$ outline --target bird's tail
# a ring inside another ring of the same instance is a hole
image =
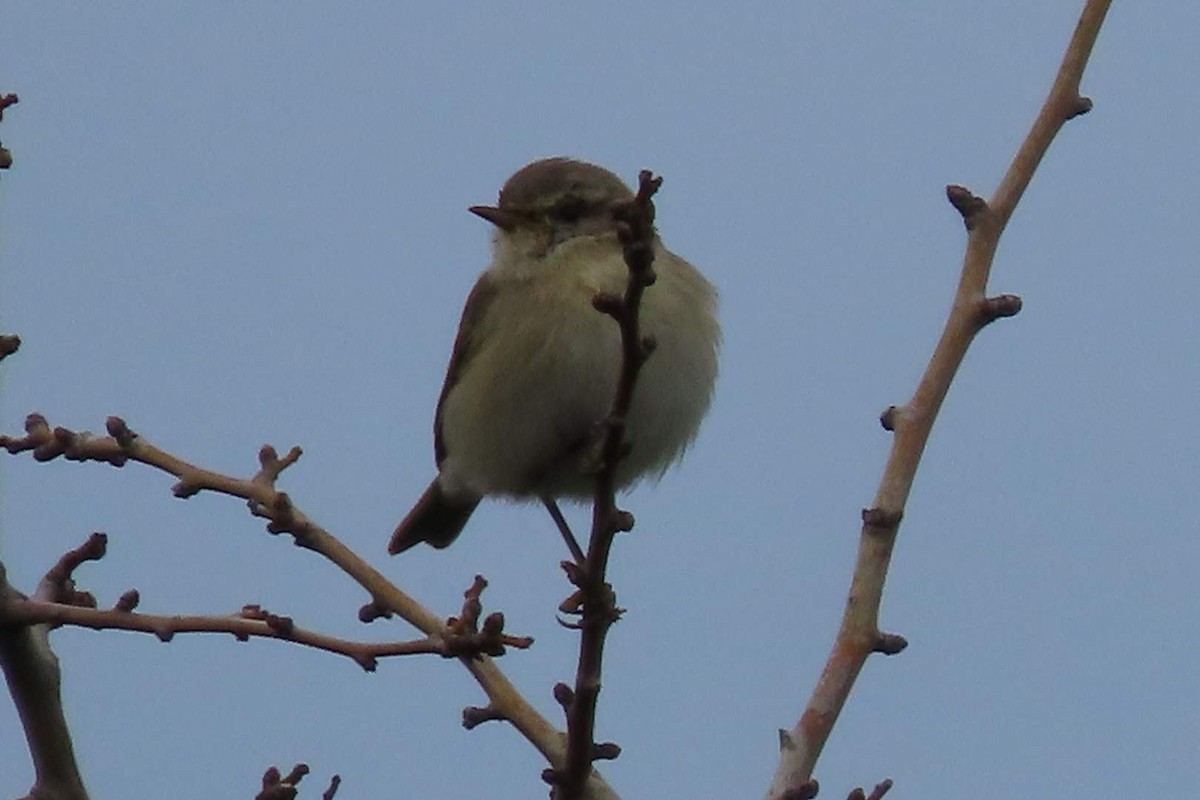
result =
[[[426,542],[436,548],[445,548],[458,537],[479,502],[479,498],[456,499],[448,497],[436,478],[425,491],[412,509],[396,528],[388,545],[388,552],[394,555],[402,552],[421,542]]]

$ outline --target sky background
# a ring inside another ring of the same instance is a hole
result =
[[[599,162],[631,181],[644,166],[665,176],[657,217],[666,243],[701,267],[721,291],[725,342],[714,408],[684,465],[624,500],[639,524],[616,548],[610,576],[627,615],[610,635],[597,735],[625,748],[602,772],[626,797],[761,797],[777,764],[777,728],[792,726],[806,701],[841,617],[863,507],[871,501],[890,443],[876,416],[909,396],[945,320],[966,237],[943,193],[948,182],[990,195],[1044,98],[1082,3],[1001,3],[560,4],[34,4],[8,4],[0,50],[0,89],[21,95],[0,128],[16,166],[0,177],[0,328],[23,336],[23,350],[1,366],[0,428],[15,433],[31,410],[67,427],[98,430],[112,413],[157,444],[206,467],[249,475],[262,442],[306,450],[280,483],[302,508],[439,613],[453,614],[476,571],[489,577],[485,608],[505,610],[510,631],[538,637],[534,650],[504,657],[502,667],[546,715],[561,720],[550,687],[573,676],[577,637],[556,624],[562,545],[539,507],[486,503],[454,549],[385,556],[387,535],[433,475],[431,419],[462,302],[489,257],[489,225],[467,213],[528,160],[563,153]],[[986,330],[969,353],[934,431],[903,522],[881,623],[911,641],[905,654],[869,661],[817,769],[825,798],[892,776],[894,798],[1168,797],[1193,784],[1200,759],[1198,537],[1200,228],[1191,209],[1197,177],[1200,3],[1111,12],[1083,83],[1096,108],[1064,129],[1016,212],[999,250],[990,290],[1021,294],[1025,311]],[[540,756],[507,725],[462,730],[459,711],[484,697],[459,664],[430,657],[388,661],[368,675],[348,660],[275,642],[61,630],[54,635],[77,752],[93,797],[252,797],[267,766],[312,765],[304,796],[318,796],[332,772],[345,778],[340,797],[544,797]],[[265,532],[237,500],[215,496],[174,500],[168,477],[137,465],[124,468],[0,457],[0,553],[16,586],[32,590],[44,569],[95,529],[109,532],[109,557],[78,574],[105,607],[135,586],[148,613],[226,613],[257,602],[306,626],[353,638],[410,639],[404,623],[357,623],[363,592],[321,559]],[[33,779],[13,706],[0,699],[0,795],[22,795]]]

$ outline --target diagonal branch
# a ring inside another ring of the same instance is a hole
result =
[[[1111,0],[1088,0],[1046,101],[990,202],[986,202],[961,187],[947,187],[948,199],[962,215],[969,233],[960,281],[944,331],[910,402],[887,410],[882,417],[884,427],[895,432],[893,444],[872,508],[864,510],[859,548],[845,613],[834,646],[800,721],[789,731],[780,731],[781,753],[777,770],[766,795],[771,800],[779,800],[808,786],[815,764],[861,668],[871,652],[897,652],[904,646],[903,638],[879,632],[878,617],[887,570],[904,509],[930,430],[955,374],[976,334],[992,320],[1018,313],[1021,300],[1014,296],[985,297],[987,283],[999,238],[1046,151],[1065,122],[1091,108],[1091,101],[1078,95],[1081,79]]]
[[[172,490],[177,497],[186,498],[203,491],[213,491],[246,500],[252,514],[266,519],[269,533],[293,535],[296,544],[323,555],[366,590],[372,599],[359,614],[365,622],[394,612],[441,646],[453,647],[456,631],[449,629],[443,619],[411,597],[295,505],[287,494],[274,488],[278,475],[301,456],[297,447],[281,458],[271,446],[264,446],[259,453],[260,469],[251,479],[237,478],[194,465],[157,447],[131,429],[118,417],[107,418],[107,436],[50,427],[43,416],[31,413],[26,421],[24,437],[0,436],[0,446],[12,453],[31,451],[35,460],[44,461],[59,457],[81,461],[101,461],[120,467],[131,461],[151,466],[178,479]],[[491,658],[473,653],[459,657],[487,695],[492,718],[507,720],[552,764],[566,763],[565,736],[546,719],[517,690]],[[588,777],[588,795],[599,798],[615,796],[595,771]]]

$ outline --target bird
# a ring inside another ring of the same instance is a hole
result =
[[[434,418],[434,450],[437,475],[394,531],[387,550],[396,555],[422,542],[444,549],[457,538],[484,496],[551,503],[559,499],[587,501],[594,491],[596,430],[610,412],[623,360],[619,324],[592,304],[598,293],[622,294],[628,280],[616,215],[635,195],[616,174],[595,164],[560,156],[537,160],[516,171],[500,189],[497,205],[470,206],[469,211],[494,225],[491,262],[476,281],[466,300]],[[716,290],[697,268],[665,247],[655,230],[653,242],[655,282],[643,294],[639,313],[642,333],[654,338],[655,347],[639,373],[626,419],[624,455],[615,471],[616,488],[626,488],[645,478],[658,480],[689,448],[710,405],[717,377],[720,342]]]

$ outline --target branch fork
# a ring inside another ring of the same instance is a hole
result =
[[[120,466],[134,460],[176,477],[177,481],[172,490],[176,497],[188,498],[201,491],[212,491],[246,500],[252,513],[268,520],[268,531],[294,534],[297,543],[325,557],[365,589],[371,600],[357,612],[363,622],[397,614],[426,635],[410,642],[356,643],[305,631],[280,614],[258,620],[236,617],[158,617],[132,613],[138,602],[136,592],[127,592],[110,612],[47,603],[40,607],[0,602],[0,606],[21,632],[49,616],[68,624],[153,632],[206,631],[287,639],[351,657],[365,669],[374,669],[377,657],[424,652],[459,659],[486,692],[495,715],[508,721],[553,764],[565,760],[565,737],[520,694],[487,654],[499,654],[508,647],[528,647],[533,639],[503,632],[503,615],[491,614],[474,630],[460,619],[455,630],[444,619],[418,602],[299,509],[287,494],[274,488],[279,474],[301,456],[300,448],[293,448],[282,457],[268,445],[259,451],[259,469],[250,479],[237,478],[196,466],[156,447],[115,416],[106,421],[107,437],[50,426],[42,415],[32,414],[26,419],[25,436],[0,435],[0,445],[12,453],[31,451],[40,462],[59,457],[82,461],[92,460]],[[595,797],[613,797],[610,789],[594,772],[587,780],[588,793]],[[55,753],[69,752],[69,735],[63,721],[61,735],[43,749]],[[46,660],[55,660],[46,643]],[[40,698],[46,690],[40,688],[32,693]],[[60,773],[76,769],[73,762]],[[57,685],[57,671],[50,684]]]

